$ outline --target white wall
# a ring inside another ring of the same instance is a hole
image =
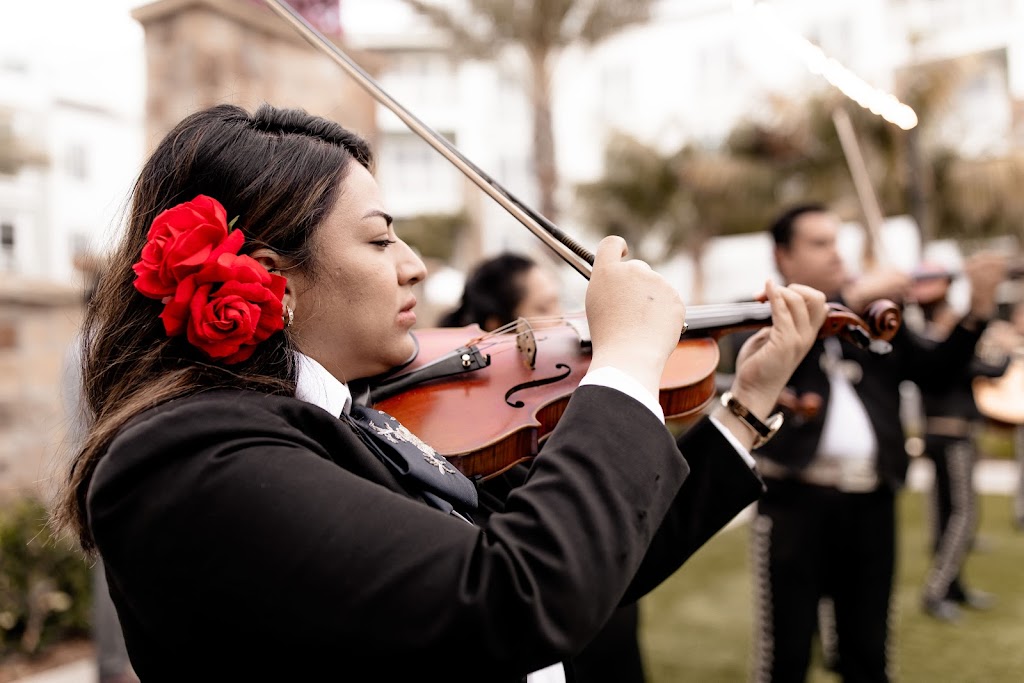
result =
[[[141,0],[107,0],[102,3],[83,3],[72,0],[58,0],[46,3],[9,3],[4,6],[0,30],[0,108],[14,112],[17,136],[48,156],[48,163],[40,168],[27,168],[16,176],[0,176],[0,219],[15,221],[15,260],[0,267],[24,276],[64,282],[73,280],[73,246],[106,246],[118,207],[140,166],[144,83],[144,60],[141,28],[129,17],[129,10]]]

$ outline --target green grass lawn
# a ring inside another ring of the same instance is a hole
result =
[[[920,586],[927,568],[928,527],[925,496],[918,493],[902,493],[899,508],[899,547],[892,647],[897,680],[908,682],[976,683],[1024,681],[1024,535],[1011,529],[1009,499],[1005,496],[983,496],[981,532],[985,548],[971,555],[965,571],[967,585],[995,593],[999,602],[988,612],[968,612],[958,625],[936,622],[920,613]],[[725,683],[748,680],[752,623],[750,565],[747,525],[742,525],[719,534],[664,585],[644,599],[641,608],[641,638],[650,683],[706,682]],[[816,662],[808,680],[813,683],[839,680]]]

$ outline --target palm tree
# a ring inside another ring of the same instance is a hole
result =
[[[545,0],[541,2],[523,2],[519,0],[466,0],[466,12],[459,12],[441,5],[438,0],[401,0],[452,37],[451,46],[459,58],[493,58],[496,51],[509,46],[524,54],[529,66],[529,77],[525,83],[532,109],[533,155],[540,196],[540,212],[553,221],[557,216],[555,194],[558,183],[552,120],[552,75],[556,58],[564,48],[574,44],[593,45],[628,27],[647,20],[654,0]]]
[[[951,153],[946,152],[936,157],[934,164],[934,196],[942,200],[935,202],[936,236],[963,239],[979,239],[1007,235],[1016,237],[1018,241],[1024,240],[1024,196],[1019,189],[1024,186],[1024,154],[1018,152],[1002,157],[975,159],[959,158]]]

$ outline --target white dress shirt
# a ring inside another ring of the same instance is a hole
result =
[[[839,484],[840,489],[871,491],[877,486],[876,464],[877,450],[877,440],[865,406],[858,395],[846,370],[855,366],[843,364],[840,342],[830,336],[824,340],[825,350],[825,365],[830,387],[830,395],[821,437],[816,455],[809,467],[840,473]]]

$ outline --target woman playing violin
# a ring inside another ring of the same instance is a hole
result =
[[[426,275],[422,262],[396,234],[371,173],[373,159],[365,141],[336,124],[298,111],[263,106],[253,114],[225,104],[190,115],[166,136],[146,163],[137,182],[126,231],[96,294],[86,320],[84,386],[94,422],[63,489],[57,520],[102,556],[134,668],[143,680],[320,680],[366,674],[381,680],[565,680],[563,665],[585,646],[617,607],[651,590],[762,490],[746,454],[755,434],[731,412],[700,422],[676,443],[664,425],[656,398],[662,367],[677,344],[686,311],[675,290],[643,262],[627,260],[623,240],[609,237],[600,243],[585,301],[594,345],[591,368],[522,484],[509,497],[503,510],[476,524],[476,487],[393,419],[353,403],[347,382],[381,374],[408,359],[414,348],[415,287]],[[734,389],[736,398],[763,419],[825,318],[824,297],[813,289],[768,288],[775,322],[743,350]]]

